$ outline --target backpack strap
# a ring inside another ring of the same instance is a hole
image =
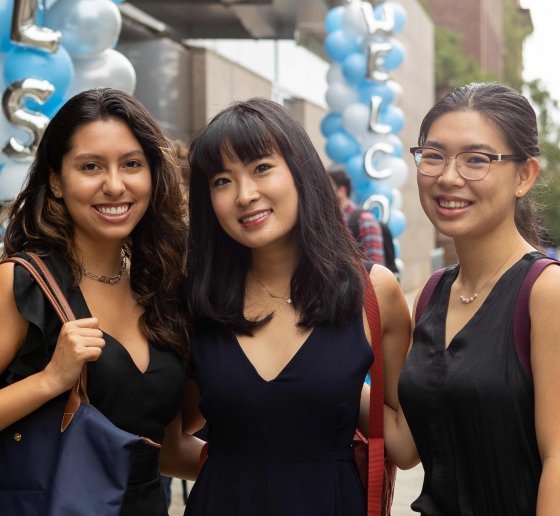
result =
[[[359,237],[360,231],[359,224],[359,220],[361,215],[365,210],[360,208],[356,208],[350,215],[348,221],[348,225],[351,232],[355,240],[357,241]]]
[[[437,271],[431,276],[425,285],[421,293],[416,307],[415,316],[415,325],[417,324],[424,312],[435,289],[435,288],[446,269],[445,268]]]
[[[383,424],[384,420],[383,414],[384,398],[384,384],[381,323],[378,302],[369,274],[366,279],[364,293],[364,306],[371,337],[371,346],[375,357],[370,371],[371,381],[370,398],[368,452],[368,490],[367,494],[368,514],[381,514],[383,488],[385,469],[385,458]],[[363,267],[367,267],[366,262]]]
[[[516,304],[514,315],[513,330],[515,347],[519,358],[528,376],[532,383],[533,379],[530,357],[530,340],[531,324],[529,307],[530,295],[534,284],[539,276],[546,267],[552,264],[560,265],[560,262],[548,258],[544,258],[536,261],[531,267],[529,271],[526,275],[522,284]]]

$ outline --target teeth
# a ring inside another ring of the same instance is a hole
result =
[[[451,201],[447,201],[439,200],[439,203],[440,207],[451,209],[462,208],[469,206],[471,203],[467,202]]]
[[[267,211],[259,213],[253,216],[244,218],[241,219],[243,223],[251,222],[252,221],[257,220],[271,213],[272,210],[267,210]]]
[[[96,207],[97,211],[106,215],[120,215],[126,213],[129,209],[129,204],[117,207],[110,207],[98,206]]]

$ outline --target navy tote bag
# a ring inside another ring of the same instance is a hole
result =
[[[119,429],[89,403],[87,399],[87,367],[85,363],[81,375],[69,394],[64,394],[48,402],[38,409],[0,432],[0,516],[118,516],[121,509],[134,456],[136,444],[141,441],[159,447],[156,443]],[[27,252],[35,267],[22,258],[9,258],[3,261],[14,262],[26,268],[38,284],[63,323],[75,320],[75,316],[47,267],[37,255]]]

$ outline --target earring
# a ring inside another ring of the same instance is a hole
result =
[[[523,193],[522,190],[519,190],[518,193],[521,194]]]
[[[59,195],[59,191],[55,191],[55,196],[58,196]]]

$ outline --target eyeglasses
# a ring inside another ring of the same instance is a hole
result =
[[[458,173],[465,179],[474,181],[483,179],[488,174],[491,165],[493,161],[502,161],[507,160],[526,161],[526,157],[515,155],[492,154],[481,152],[462,152],[453,157],[446,156],[442,151],[428,147],[413,147],[409,150],[413,155],[418,172],[424,175],[433,177],[441,175],[448,164],[450,159],[455,159]]]

